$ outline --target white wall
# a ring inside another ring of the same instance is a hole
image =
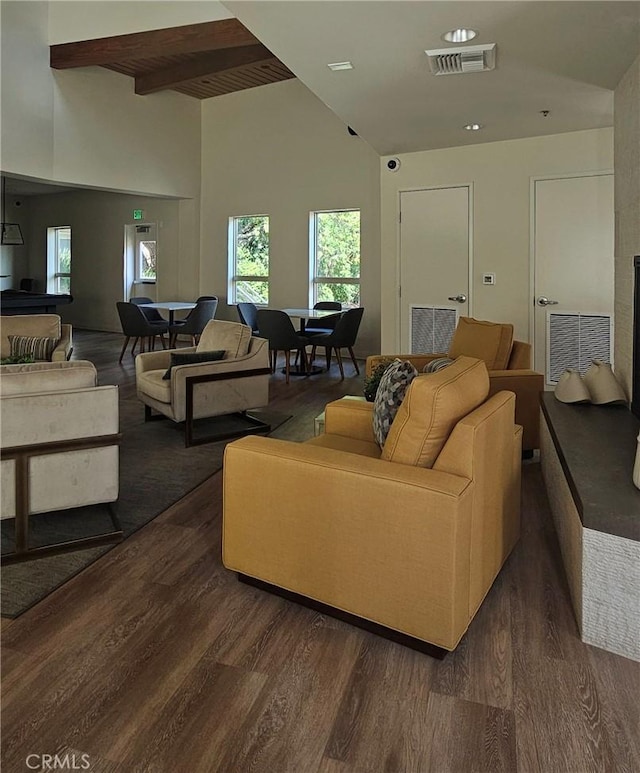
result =
[[[632,339],[633,317],[633,255],[640,255],[640,55],[620,82],[615,92],[614,105],[615,190],[616,230],[615,261],[615,370],[628,396],[632,395],[633,376],[632,372],[633,358]],[[640,374],[635,374],[635,379],[640,379]]]
[[[613,168],[613,133],[610,128],[400,155],[401,167],[396,173],[389,173],[385,165],[386,159],[381,160],[381,264],[382,352],[399,351],[399,329],[397,283],[399,226],[398,221],[399,191],[425,187],[474,183],[474,271],[472,288],[475,318],[514,323],[516,338],[529,341],[529,317],[532,299],[529,286],[530,268],[530,179],[534,177]],[[495,286],[482,286],[481,279],[482,272],[495,272],[497,280]]]
[[[201,288],[206,288],[224,299],[227,287],[227,227],[229,217],[247,214],[269,214],[270,221],[270,306],[275,307],[306,307],[308,303],[309,251],[309,213],[315,210],[349,208],[359,208],[361,212],[361,303],[366,308],[356,351],[361,354],[379,351],[380,298],[379,251],[379,157],[362,139],[348,135],[346,126],[300,82],[292,80],[203,101],[202,159]],[[236,311],[220,305],[220,316],[237,319]]]
[[[128,295],[123,285],[124,245],[124,226],[133,222],[133,209],[144,209],[146,222],[158,222],[158,275],[157,294],[159,298],[178,298],[179,291],[180,201],[89,191],[76,192],[30,197],[30,227],[25,239],[29,257],[28,264],[30,275],[37,279],[39,289],[46,289],[46,269],[47,227],[70,225],[72,232],[72,263],[71,292],[74,297],[73,304],[59,307],[61,316],[76,327],[96,330],[121,331],[115,303]],[[138,291],[139,295],[153,295],[153,293]]]
[[[186,25],[228,18],[233,15],[217,1],[205,0],[172,2],[147,0],[140,1],[130,0],[106,0],[91,2],[87,9],[80,12],[77,0],[55,0],[50,6],[49,39],[51,43],[62,43]]]

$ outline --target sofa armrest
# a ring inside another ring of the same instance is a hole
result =
[[[365,375],[370,376],[375,368],[380,364],[397,359],[411,362],[418,372],[422,372],[425,365],[437,358],[448,357],[447,353],[430,353],[426,354],[401,354],[379,355],[374,355],[367,357],[365,369]]]
[[[402,465],[316,446],[253,436],[226,445],[224,464],[223,562],[224,566],[449,649],[454,648],[469,623],[469,560],[473,483],[466,478],[433,470]],[[247,506],[248,502],[260,503],[254,507]],[[320,490],[323,496],[309,495]]]
[[[135,366],[137,374],[160,369],[166,370],[171,365],[171,354],[175,352],[184,353],[193,352],[197,351],[195,347],[182,347],[182,348],[140,353],[135,358]]]
[[[325,433],[338,435],[374,443],[376,442],[373,430],[372,414],[373,410],[373,403],[369,402],[346,399],[341,399],[327,404],[325,411]]]
[[[53,351],[51,358],[51,361],[65,361],[69,359],[72,351],[72,326],[67,324],[61,324],[61,336],[57,346]]]
[[[523,427],[523,436],[522,445],[523,451],[531,451],[540,447],[539,434],[540,408],[539,404],[540,394],[544,388],[544,375],[535,371],[526,369],[519,370],[497,370],[489,371],[490,387],[489,396],[493,395],[499,391],[508,390],[516,394],[515,422]]]

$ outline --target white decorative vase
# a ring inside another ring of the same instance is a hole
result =
[[[571,404],[586,403],[590,402],[590,394],[582,379],[578,370],[572,369],[567,369],[560,377],[556,386],[554,394],[557,399],[561,402]]]
[[[613,373],[611,364],[594,358],[591,365],[585,374],[583,381],[589,391],[591,398],[591,402],[596,405],[613,404],[626,404],[627,400],[624,391]]]
[[[635,486],[640,489],[640,433],[637,439],[637,447],[634,466],[632,479]]]

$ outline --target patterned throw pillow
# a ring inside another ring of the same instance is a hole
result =
[[[171,352],[171,362],[169,367],[163,376],[163,380],[169,380],[171,377],[171,372],[172,368],[179,365],[194,364],[220,360],[224,358],[226,350],[211,350],[213,351],[193,352]]]
[[[10,358],[20,358],[29,357],[36,361],[50,361],[54,350],[57,346],[60,339],[45,337],[25,336],[9,335],[10,349]]]
[[[438,371],[454,362],[454,359],[444,357],[440,358],[436,358],[425,365],[422,372],[425,373],[433,373]]]
[[[373,431],[378,445],[383,446],[392,423],[399,408],[405,396],[406,391],[410,383],[419,374],[411,362],[396,360],[387,368],[382,376],[375,398],[373,410]]]

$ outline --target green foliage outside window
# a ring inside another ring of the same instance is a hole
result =
[[[245,216],[235,218],[235,269],[236,281],[235,286],[236,302],[250,301],[259,304],[268,304],[269,296],[268,289],[268,281],[253,279],[247,277],[269,277],[269,216]]]
[[[316,288],[315,293],[317,301],[337,300],[347,306],[360,306],[360,283],[323,282],[322,279],[360,279],[360,211],[352,211],[318,212],[315,217],[316,221]]]

